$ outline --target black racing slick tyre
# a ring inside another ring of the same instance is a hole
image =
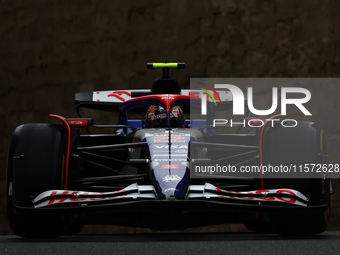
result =
[[[298,166],[306,164],[321,164],[325,163],[327,157],[324,156],[327,152],[323,129],[318,126],[313,122],[298,122],[297,127],[289,127],[277,126],[270,128],[266,134],[264,142],[265,160],[266,164],[287,166],[294,165]],[[285,214],[275,213],[270,215],[271,222],[274,230],[276,233],[287,236],[298,236],[318,234],[326,230],[329,219],[329,209],[324,212],[306,214]],[[265,188],[287,188],[294,189],[303,193],[309,200],[308,206],[319,205],[330,205],[330,180],[326,178],[322,172],[319,177],[309,178],[294,178],[281,179],[279,178],[275,179],[269,178],[265,179]]]
[[[53,215],[53,216],[17,214],[14,205],[25,208],[33,208],[32,199],[44,191],[55,189],[64,189],[63,184],[65,161],[67,150],[67,137],[65,128],[61,126],[50,124],[25,124],[16,128],[12,137],[9,149],[7,169],[7,211],[10,227],[14,234],[19,236],[31,238],[54,237],[62,235],[67,229],[66,218],[62,215]]]

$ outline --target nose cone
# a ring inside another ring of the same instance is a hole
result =
[[[158,185],[159,192],[163,198],[170,200],[177,199],[184,199],[186,194],[189,180],[189,171],[185,164],[181,165],[178,169],[169,169],[165,175],[160,171],[154,171],[155,177],[159,177],[158,180],[157,187]]]
[[[167,196],[166,199],[166,200],[171,201],[176,201],[177,199],[175,195],[169,195],[171,196]]]
[[[150,158],[151,161],[149,166],[152,179],[159,199],[166,199],[170,200],[177,199],[185,199],[189,182],[190,173],[188,161],[189,157],[189,142],[190,144],[192,130],[182,129],[145,129],[143,135],[144,139],[148,143]]]
[[[182,178],[177,175],[168,175],[164,177],[163,180],[166,179],[160,186],[161,191],[164,195],[166,200],[175,200],[176,196],[177,196],[179,191],[180,191],[177,187]]]

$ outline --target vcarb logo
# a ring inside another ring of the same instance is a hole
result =
[[[281,115],[286,115],[286,109],[288,104],[293,104],[305,115],[311,116],[312,114],[302,105],[307,102],[311,99],[311,95],[310,91],[304,88],[294,87],[281,87]],[[233,115],[244,115],[244,95],[241,89],[234,85],[228,84],[215,84],[215,89],[229,89],[233,96]],[[251,113],[263,116],[271,114],[275,112],[277,108],[278,102],[278,88],[273,86],[272,91],[272,105],[269,109],[265,110],[259,110],[254,108],[253,101],[253,91],[252,87],[247,87],[247,101],[248,107]],[[206,95],[202,97],[201,110],[201,114],[206,116],[207,108],[207,99]],[[287,98],[287,93],[299,93],[304,95],[304,98],[293,99],[291,98]]]

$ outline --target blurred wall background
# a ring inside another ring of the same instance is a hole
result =
[[[68,117],[76,116],[74,108],[74,93],[100,90],[150,87],[154,79],[160,76],[160,71],[146,71],[146,62],[179,61],[186,63],[186,70],[173,71],[171,75],[177,78],[184,87],[189,87],[189,77],[339,77],[340,49],[340,20],[339,16],[340,2],[336,0],[228,0],[209,0],[205,1],[181,0],[106,1],[102,0],[51,1],[41,0],[0,0],[0,7],[0,188],[0,234],[11,234],[7,223],[5,204],[5,174],[7,151],[11,134],[18,125],[31,122],[49,122],[48,113],[55,113]],[[334,189],[332,215],[329,230],[340,230],[339,181],[334,179],[333,184]],[[338,120],[325,129],[330,130],[329,143],[333,149],[332,162],[339,163],[340,139]],[[108,226],[104,227],[87,227],[82,233],[133,232],[150,231],[139,229]],[[224,225],[219,227],[201,228],[197,231],[244,231],[244,226]],[[330,100],[326,101],[327,106],[337,110],[337,91],[329,91]],[[340,116],[325,116],[330,119],[336,119]]]

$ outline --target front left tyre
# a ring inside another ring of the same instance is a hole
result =
[[[275,166],[288,166],[293,165],[298,166],[302,166],[310,164],[317,165],[315,164],[323,165],[328,157],[323,156],[327,154],[326,141],[324,137],[323,129],[313,122],[308,122],[300,121],[296,127],[292,128],[285,128],[281,126],[276,126],[268,130],[264,143],[266,151],[265,157],[266,163]],[[319,234],[326,231],[330,216],[329,208],[322,212],[303,214],[294,214],[274,213],[270,215],[272,226],[276,233],[287,236],[299,236]],[[279,187],[297,190],[309,198],[308,206],[317,206],[326,205],[330,206],[330,180],[326,178],[326,174],[321,171],[318,177],[312,176],[315,178],[308,177],[310,173],[305,173],[306,178],[289,178],[285,179],[281,178],[268,178],[266,188],[274,189]]]

